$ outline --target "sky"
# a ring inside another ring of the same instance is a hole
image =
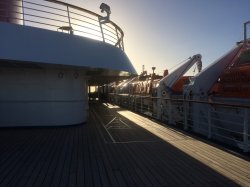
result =
[[[250,20],[250,0],[158,0],[68,0],[64,0],[65,2],[79,6],[97,13],[101,14],[99,7],[102,2],[108,4],[111,8],[111,20],[121,27],[125,34],[124,40],[125,46],[125,51],[138,73],[142,72],[142,65],[145,65],[145,69],[152,73],[151,67],[156,67],[156,73],[162,74],[164,70],[172,67],[191,56],[199,53],[202,55],[203,67],[205,67],[213,62],[235,46],[237,42],[243,39],[243,23]]]

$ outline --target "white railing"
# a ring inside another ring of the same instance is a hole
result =
[[[55,31],[64,32],[71,34],[78,35],[90,38],[108,43],[120,48],[124,51],[124,47],[123,40],[124,34],[120,27],[116,25],[116,24],[109,20],[104,22],[103,19],[104,17],[88,10],[70,4],[55,0],[11,0],[11,2],[5,1],[0,2],[1,7],[8,7],[10,8],[0,10],[0,18],[6,17],[6,20],[17,20],[21,24]]]
[[[199,101],[179,99],[166,99],[155,97],[134,95],[122,94],[115,94],[111,93],[108,98],[109,102],[113,103],[136,112],[144,114],[162,121],[179,127],[185,130],[191,131],[205,136],[209,139],[213,139],[232,146],[237,147],[246,152],[250,152],[250,106],[232,104],[228,104],[216,102]]]

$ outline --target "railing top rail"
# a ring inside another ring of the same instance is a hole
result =
[[[70,4],[60,1],[56,0],[44,0],[46,1],[58,4],[63,5],[79,10],[87,13],[94,16],[98,17],[102,17],[102,16],[96,13],[89,10],[85,9],[81,7],[80,7]],[[123,38],[124,34],[122,30],[118,25],[111,21],[109,23],[119,30],[121,33]]]
[[[133,96],[143,98],[155,99],[159,99],[172,101],[183,102],[187,102],[198,103],[212,105],[222,106],[229,107],[242,108],[240,107],[245,108],[250,108],[250,105],[245,105],[233,103],[226,103],[211,101],[192,100],[190,99],[181,99],[167,98],[155,97],[147,96],[133,95]],[[108,93],[111,95],[125,96],[124,94]],[[132,96],[132,95],[127,94],[127,96]]]
[[[87,13],[97,17],[101,17],[102,16],[98,14],[83,8],[70,4],[60,1],[56,0],[43,0],[46,1],[62,5],[70,7],[78,10],[83,11]]]
[[[205,104],[214,105],[218,105],[228,107],[234,107],[239,108],[241,107],[246,108],[250,108],[250,105],[246,105],[231,103],[224,103],[220,102],[208,101],[194,100],[184,99],[180,99],[166,98],[162,98],[165,100],[180,101],[189,102],[198,103]],[[152,97],[152,99],[160,99],[160,97]]]
[[[15,0],[7,1],[0,1],[1,6],[0,8],[2,11],[0,16],[0,20],[16,24],[20,24],[62,32],[66,32],[69,34],[73,34],[91,38],[97,40],[105,42],[103,43],[108,43],[123,50],[124,50],[124,45],[123,40],[124,34],[121,28],[116,24],[109,19],[109,13],[106,17],[98,14],[89,10],[58,0],[38,0],[33,2],[32,0]]]

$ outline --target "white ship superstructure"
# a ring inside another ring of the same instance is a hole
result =
[[[124,52],[123,37],[123,33],[121,29],[107,17],[99,15],[79,7],[58,1],[31,1],[7,0],[0,2],[0,38],[1,42],[0,51],[0,82],[1,86],[0,99],[0,126],[4,127],[17,126],[46,126],[69,125],[86,122],[88,111],[88,86],[91,82],[98,83],[98,82],[105,83],[123,76],[127,76],[133,74],[137,74],[128,58]],[[104,7],[103,11],[108,13]]]

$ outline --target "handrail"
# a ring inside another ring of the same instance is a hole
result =
[[[167,98],[157,97],[153,97],[148,95],[142,96],[144,95],[133,95],[125,94],[127,95],[114,93],[109,93],[109,95],[126,96],[130,96],[143,98],[156,99],[168,100],[172,101],[181,102],[188,102],[204,104],[212,105],[216,105],[228,107],[235,107],[250,108],[250,105],[246,105],[231,103],[226,103],[210,101],[195,100],[187,99],[181,99]]]
[[[151,97],[151,95],[136,95],[112,93],[108,93],[108,102],[127,108],[133,111],[138,112],[169,124],[176,125],[185,130],[189,130],[207,137],[209,139],[214,139],[241,149],[245,152],[250,152],[250,105],[245,105],[239,104],[197,100],[192,100],[185,98],[173,98]]]
[[[97,14],[93,12],[83,8],[70,4],[60,1],[56,0],[43,0],[46,1],[62,5],[71,7],[72,8],[82,11],[83,11],[92,15],[95,16],[99,17],[100,15]]]
[[[83,11],[97,17],[102,17],[102,16],[86,9],[70,4],[60,1],[56,0],[44,0],[46,1],[55,3],[67,6],[78,10]],[[118,25],[111,21],[109,23],[119,30],[122,36],[120,37],[123,38],[124,36],[124,34],[122,30]]]
[[[10,19],[19,20],[17,24],[21,24],[31,26],[57,31],[65,32],[66,30],[60,29],[63,28],[69,27],[73,29],[69,31],[69,34],[79,35],[108,43],[117,47],[124,51],[124,47],[123,42],[124,34],[122,30],[118,25],[111,21],[101,22],[102,16],[89,10],[67,3],[57,0],[40,0],[33,2],[30,0],[14,0],[9,3],[7,2],[0,2],[1,3],[7,3],[14,8],[6,11],[7,15],[0,15],[3,18]],[[13,2],[23,2],[17,5]],[[15,11],[18,9],[21,11]],[[106,26],[103,28],[104,24]]]

